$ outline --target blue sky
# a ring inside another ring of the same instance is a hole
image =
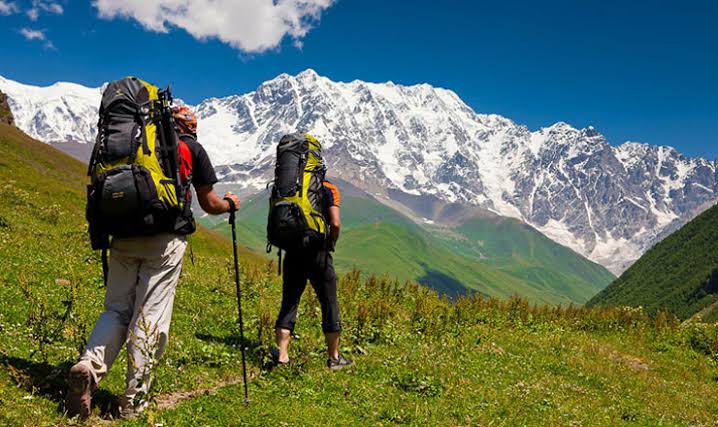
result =
[[[189,10],[160,10],[151,4],[173,3],[169,0],[100,0],[95,3],[64,0],[0,0],[0,75],[23,82],[44,85],[60,80],[96,86],[105,81],[132,73],[158,84],[173,83],[176,94],[191,102],[253,90],[258,84],[283,72],[295,74],[309,67],[334,80],[392,81],[405,84],[427,83],[452,89],[478,112],[501,114],[534,129],[562,120],[578,127],[593,125],[614,144],[628,140],[674,146],[689,155],[718,158],[718,1],[513,1],[509,2],[402,0],[310,0],[300,4],[295,0],[285,0],[274,5],[271,0],[216,0],[220,10],[206,10],[201,0],[188,0]]]

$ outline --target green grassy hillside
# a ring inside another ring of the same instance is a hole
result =
[[[484,262],[521,279],[552,289],[556,293],[567,297],[574,302],[584,302],[616,278],[603,267],[588,260],[569,249],[554,242],[531,227],[514,219],[497,217],[472,218],[465,222],[454,231],[459,233],[459,238],[449,239],[450,247],[455,252],[479,258]]]
[[[590,301],[590,305],[618,304],[644,307],[650,314],[662,310],[670,312],[683,319],[687,318],[709,307],[712,308],[702,315],[709,320],[718,320],[718,313],[712,305],[718,301],[718,206],[714,206],[651,249],[618,279]]]
[[[589,261],[569,249],[557,244],[530,227],[516,220],[492,216],[471,219],[454,229],[431,226],[420,226],[405,216],[370,197],[346,196],[342,200],[343,233],[335,258],[338,270],[345,272],[357,268],[367,274],[386,274],[404,280],[414,280],[450,295],[458,295],[470,291],[476,291],[487,295],[507,298],[514,294],[525,296],[532,302],[554,304],[583,303],[616,278],[603,267]],[[267,197],[260,195],[245,202],[240,217],[240,240],[260,254],[266,246]],[[208,218],[204,221],[221,233],[228,235],[228,227]]]
[[[250,406],[243,406],[239,344],[234,314],[236,307],[228,241],[203,229],[192,238],[193,260],[187,254],[177,295],[167,351],[157,366],[149,411],[133,421],[116,421],[117,401],[123,388],[126,359],[123,353],[93,396],[93,415],[87,425],[120,426],[310,426],[423,425],[666,426],[713,426],[718,420],[715,391],[718,374],[718,326],[688,322],[683,325],[665,315],[652,320],[640,310],[619,308],[531,307],[524,299],[487,299],[478,294],[449,302],[425,287],[372,277],[364,279],[358,270],[343,276],[338,286],[343,322],[343,352],[356,360],[356,366],[336,373],[325,370],[319,307],[309,290],[300,307],[297,335],[289,354],[295,362],[287,368],[270,370],[267,363],[273,322],[280,303],[280,287],[273,266],[257,255],[240,251],[250,377]],[[31,140],[11,127],[0,125],[0,275],[0,426],[64,426],[83,425],[62,415],[65,379],[102,307],[103,291],[98,255],[89,249],[83,216],[84,196],[84,166],[46,145]]]

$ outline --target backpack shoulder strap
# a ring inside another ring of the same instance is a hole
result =
[[[103,248],[101,253],[103,274],[104,286],[107,287],[108,274],[109,270],[108,255],[108,250],[107,248]]]

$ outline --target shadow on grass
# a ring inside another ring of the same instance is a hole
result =
[[[418,283],[434,289],[438,292],[445,295],[451,299],[473,292],[469,289],[461,282],[452,276],[445,273],[428,268],[428,266],[422,264],[422,266],[425,270],[425,275],[417,279]]]
[[[58,404],[57,408],[58,412],[64,412],[64,401],[68,385],[67,380],[68,373],[73,364],[70,360],[56,365],[45,362],[41,362],[0,354],[0,365],[4,367],[18,387],[27,392],[44,397]],[[117,416],[120,401],[117,397],[105,390],[99,389],[92,395],[93,406],[99,408],[101,417]]]
[[[196,333],[195,337],[203,341],[213,343],[226,345],[239,350],[242,343],[242,340],[239,334],[232,334],[225,336],[219,336],[201,333]],[[243,343],[246,349],[252,351],[261,346],[260,342],[256,340],[250,340],[245,336]]]
[[[49,399],[60,403],[64,402],[64,398],[67,387],[67,374],[72,364],[69,360],[58,365],[53,365],[46,362],[39,362],[6,355],[0,353],[0,364],[5,367],[11,378],[17,385],[20,388],[28,392],[45,397]]]

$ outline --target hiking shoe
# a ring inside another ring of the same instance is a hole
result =
[[[337,359],[329,358],[327,361],[327,367],[331,370],[340,370],[344,368],[353,364],[354,363],[352,359],[347,358],[340,354]]]
[[[145,411],[149,405],[147,401],[143,399],[138,402],[135,402],[135,399],[128,398],[127,396],[123,396],[120,400],[120,404],[119,413],[120,419],[126,420],[130,420],[136,417]]]
[[[89,418],[91,411],[91,390],[93,383],[93,378],[89,367],[81,363],[77,363],[70,369],[68,383],[68,392],[66,398],[66,409],[69,417],[72,418],[78,416],[83,419]]]
[[[123,406],[121,405],[119,409],[119,418],[123,420],[130,420],[135,418],[143,412],[145,408],[144,406],[136,407],[132,405]]]

